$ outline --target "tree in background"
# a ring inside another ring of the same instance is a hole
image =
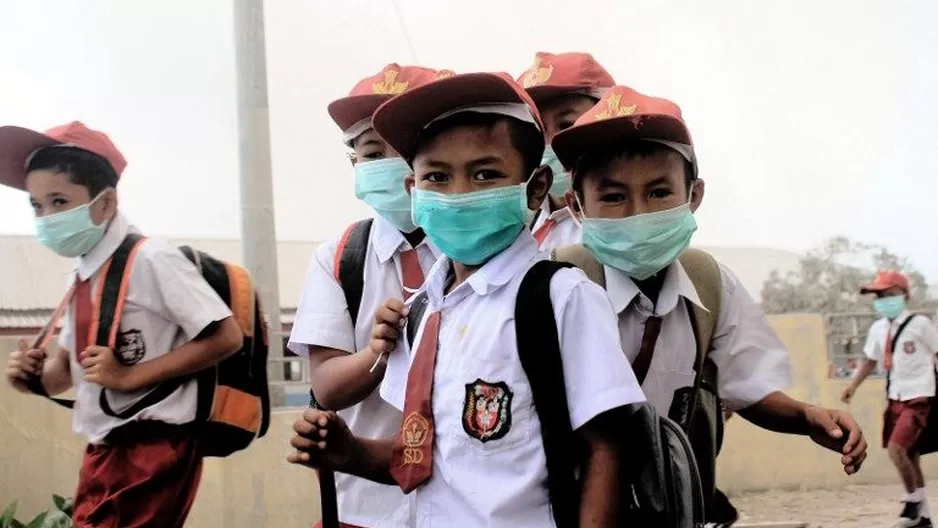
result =
[[[868,312],[872,311],[870,296],[860,296],[859,291],[861,286],[872,282],[878,270],[891,269],[903,272],[909,279],[911,291],[910,307],[918,307],[926,297],[927,287],[925,277],[912,266],[906,258],[898,256],[882,246],[855,242],[845,237],[835,237],[826,242],[823,246],[809,252],[801,259],[798,270],[783,274],[774,270],[762,287],[762,307],[768,313],[818,313],[827,314],[857,312]]]

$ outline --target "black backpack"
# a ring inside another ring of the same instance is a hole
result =
[[[224,457],[247,447],[253,440],[267,434],[270,418],[270,405],[267,376],[268,334],[263,314],[250,276],[244,268],[214,258],[207,254],[184,245],[180,250],[200,271],[205,280],[229,307],[244,334],[243,346],[238,352],[215,365],[187,377],[161,383],[137,402],[122,411],[115,411],[108,402],[107,391],[102,390],[99,402],[103,412],[110,416],[125,419],[166,398],[184,383],[194,378],[198,381],[196,421],[201,455],[211,457]],[[103,285],[98,292],[95,330],[89,341],[117,352],[117,336],[126,294],[126,285],[135,256],[145,238],[136,234],[129,234],[105,265]],[[71,301],[69,295],[37,338],[37,347],[45,344],[66,305]],[[38,378],[33,378],[28,385],[32,392],[44,396],[61,405],[72,408],[75,401],[49,397]]]
[[[550,280],[557,271],[571,265],[550,261],[541,261],[534,265],[522,280],[516,301],[515,320],[519,358],[530,384],[536,412],[540,423],[548,470],[547,484],[553,516],[559,528],[569,528],[578,526],[580,486],[575,475],[580,462],[570,453],[577,453],[576,437],[571,425],[565,391],[556,389],[565,386],[558,334],[550,294]],[[621,441],[628,453],[626,479],[628,483],[621,501],[628,506],[619,525],[663,528],[697,528],[704,524],[704,495],[693,451],[687,437],[677,423],[656,413],[649,404],[629,405]],[[426,310],[427,302],[426,293],[420,293],[411,306],[405,330],[408,342],[412,345]]]

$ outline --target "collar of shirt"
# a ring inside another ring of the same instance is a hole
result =
[[[445,256],[440,257],[429,272],[423,288],[427,292],[431,305],[439,307],[456,303],[472,292],[482,296],[503,286],[528,266],[531,261],[542,255],[539,251],[536,240],[527,229],[522,229],[513,243],[507,248],[484,264],[463,283],[458,286],[447,297],[445,292],[451,267],[451,260]]]
[[[381,263],[383,264],[390,260],[398,250],[412,249],[409,243],[402,233],[391,224],[379,216],[375,219],[371,239],[375,253]],[[425,245],[432,252],[434,256],[440,256],[438,251],[425,239],[418,244],[418,247]]]
[[[556,223],[560,223],[568,219],[572,220],[576,222],[578,221],[573,214],[569,207],[564,207],[552,212],[550,210],[550,200],[548,196],[542,203],[532,226],[532,231],[536,231],[540,226],[548,220],[552,220]]]
[[[137,231],[122,214],[117,213],[110,223],[104,235],[97,245],[90,251],[77,259],[77,270],[78,278],[83,281],[95,274],[110,258],[126,237],[128,233]]]
[[[666,315],[676,308],[680,296],[702,308],[707,309],[700,300],[693,284],[680,262],[675,262],[667,268],[665,279],[659,292],[657,305],[653,305],[651,301],[643,294],[633,280],[622,271],[608,266],[604,266],[607,293],[616,312],[620,314],[630,306],[635,298],[639,297],[639,304],[643,310],[658,316]]]
[[[906,309],[895,319],[890,322],[887,318],[887,323],[890,329],[890,335],[894,332],[910,317],[914,314],[910,311]]]

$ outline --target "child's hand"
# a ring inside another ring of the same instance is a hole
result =
[[[30,376],[41,376],[46,356],[45,350],[32,348],[25,339],[20,339],[18,345],[18,349],[11,354],[8,359],[6,371],[6,376],[9,383],[13,387],[18,391],[24,393],[31,393],[26,383]]]
[[[358,442],[342,419],[335,412],[308,408],[295,423],[293,428],[296,434],[290,443],[297,450],[287,456],[287,462],[313,467],[348,472],[358,450]]]
[[[115,354],[110,348],[98,346],[89,346],[79,357],[80,364],[85,371],[85,381],[100,385],[105,388],[125,392],[137,389],[131,385],[129,373],[131,369],[119,363]]]
[[[375,317],[376,323],[372,333],[370,347],[373,353],[379,356],[393,351],[396,347],[401,331],[405,324],[408,311],[401,299],[390,298],[377,309]]]

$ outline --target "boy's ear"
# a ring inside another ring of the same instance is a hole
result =
[[[540,208],[547,196],[553,180],[553,175],[549,166],[543,165],[538,168],[533,174],[527,184],[528,204],[528,209],[535,211]]]
[[[412,172],[411,174],[406,175],[403,182],[405,190],[409,196],[412,194],[412,190],[415,185],[415,176]]]
[[[691,195],[689,203],[691,211],[694,212],[698,209],[703,199],[705,191],[705,181],[697,177],[693,182],[690,189]]]

